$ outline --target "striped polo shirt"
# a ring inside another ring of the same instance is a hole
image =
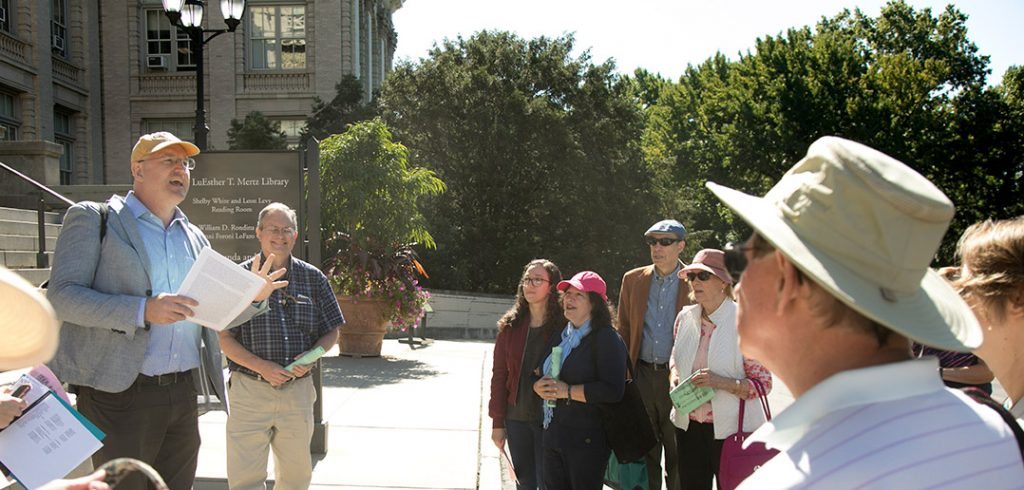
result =
[[[839,489],[1024,488],[1024,465],[1013,433],[996,412],[971,400],[957,391],[945,388],[937,374],[937,359],[928,358],[842,372],[827,379],[809,390],[784,411],[753,433],[746,442],[761,441],[781,452],[760,468],[738,488],[745,489]]]

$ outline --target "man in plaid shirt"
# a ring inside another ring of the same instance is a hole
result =
[[[313,365],[296,365],[290,370],[285,368],[304,353],[319,346],[328,351],[337,341],[338,329],[345,321],[325,275],[314,266],[290,255],[297,239],[296,213],[282,203],[272,203],[260,212],[256,232],[263,258],[273,260],[273,270],[286,268],[287,287],[274,291],[269,299],[270,311],[239,326],[220,333],[221,348],[228,359],[231,372],[228,391],[229,413],[226,427],[228,484],[231,489],[265,488],[269,448],[274,448],[277,490],[307,489],[313,473],[309,447],[314,428],[313,409],[316,393],[309,373]],[[252,260],[242,263],[242,267],[251,268]]]

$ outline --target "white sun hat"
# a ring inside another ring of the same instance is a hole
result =
[[[0,265],[0,370],[10,370],[34,366],[50,360],[56,352],[59,340],[59,325],[54,310],[42,293],[20,276]]]
[[[952,202],[931,182],[898,160],[861,144],[835,137],[824,137],[811,144],[806,157],[789,170],[762,199],[710,182],[705,185],[722,201],[804,272],[838,299],[865,316],[922,344],[953,351],[968,351],[980,345],[983,333],[971,310],[948,283],[928,267],[955,212]]]

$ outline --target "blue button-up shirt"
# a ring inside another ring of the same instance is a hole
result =
[[[659,276],[656,267],[652,276],[647,306],[644,317],[643,334],[639,358],[647,362],[656,363],[665,363],[669,361],[673,345],[673,327],[676,315],[676,301],[678,293],[679,283],[678,272],[681,266],[677,265],[675,269],[666,276]]]
[[[129,192],[125,200],[127,208],[138,221],[138,229],[148,256],[150,268],[150,284],[153,296],[163,293],[176,293],[195,260],[187,230],[188,218],[177,208],[173,218],[166,228],[160,218],[151,213],[133,192]],[[141,370],[142,375],[155,375],[186,371],[200,367],[200,358],[201,326],[189,321],[180,321],[167,325],[151,325],[147,349]],[[143,325],[145,301],[140,305],[139,326]]]

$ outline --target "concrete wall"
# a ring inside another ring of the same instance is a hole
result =
[[[417,330],[414,335],[437,339],[494,339],[497,333],[496,322],[514,303],[514,296],[471,293],[453,291],[431,290],[432,297],[430,302],[433,312],[427,314],[425,332]],[[392,333],[391,337],[405,337],[408,333]]]

